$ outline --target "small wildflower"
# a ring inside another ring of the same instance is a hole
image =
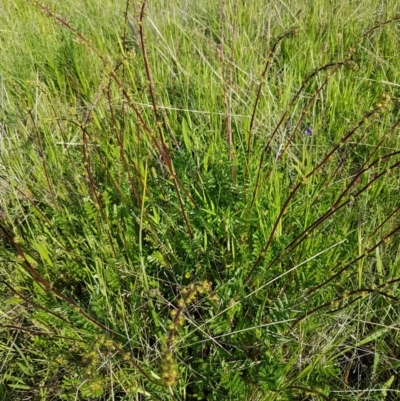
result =
[[[311,126],[310,126],[306,128],[304,132],[304,135],[309,136],[311,136],[313,132],[313,130]]]
[[[170,387],[175,386],[178,380],[178,370],[177,365],[174,359],[171,354],[167,352],[164,356],[163,359],[161,368],[162,370],[161,378],[164,383],[165,384]]]
[[[209,292],[211,289],[211,283],[208,281],[206,280],[201,283],[202,292]]]
[[[359,68],[358,64],[352,60],[346,60],[345,63],[344,63],[347,68],[353,71],[357,71]]]
[[[114,349],[115,351],[115,345],[113,341],[109,339],[106,339],[104,342],[104,346],[108,349],[113,351]]]
[[[216,294],[212,294],[209,298],[211,302],[218,302],[219,300],[218,296]]]
[[[183,316],[181,315],[179,315],[176,319],[176,326],[183,326],[183,325],[185,321]]]

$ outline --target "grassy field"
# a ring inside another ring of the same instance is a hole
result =
[[[280,401],[321,400],[400,400],[400,173],[400,3],[396,0],[325,1],[153,0],[142,3],[128,1],[15,0],[1,3],[0,8],[0,401],[18,400],[219,400]]]

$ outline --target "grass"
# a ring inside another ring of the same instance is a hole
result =
[[[2,5],[0,47],[1,56],[0,227],[0,301],[0,400],[397,400],[400,394],[399,301],[400,294],[399,223],[400,150],[399,41],[400,5],[395,1],[283,2],[193,1],[101,2],[15,0]]]

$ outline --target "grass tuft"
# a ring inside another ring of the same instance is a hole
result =
[[[16,0],[3,5],[0,19],[8,34],[0,36],[2,67],[0,78],[0,303],[0,400],[322,400],[395,400],[400,395],[398,313],[400,273],[399,246],[400,125],[399,56],[399,2],[292,2],[188,1],[101,2]]]

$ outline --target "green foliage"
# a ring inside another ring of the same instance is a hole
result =
[[[399,139],[399,3],[394,1],[337,2],[221,1],[155,1],[140,3],[95,2],[18,0],[4,4],[0,20],[16,34],[1,36],[0,245],[0,400],[8,400],[258,400],[392,400],[400,393],[398,331],[399,269]]]

